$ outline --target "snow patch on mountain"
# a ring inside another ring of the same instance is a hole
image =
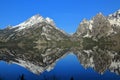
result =
[[[115,26],[113,25],[120,26],[120,19],[109,19],[109,21],[111,24],[111,25]]]
[[[108,20],[110,21],[111,25],[120,26],[120,10],[116,11],[115,13],[111,14],[108,16]]]
[[[20,63],[12,62],[10,63],[14,63],[24,67],[28,69],[34,73],[38,74],[43,72],[44,70],[44,68],[39,66],[35,65],[32,63],[28,61],[25,61],[21,59],[17,59],[17,61]]]
[[[38,14],[34,16],[33,16],[26,21],[15,26],[12,27],[14,28],[18,27],[19,28],[15,31],[21,30],[25,28],[29,27],[33,25],[44,21],[44,18]]]
[[[93,25],[92,27],[93,20],[90,20],[89,23],[89,28],[92,32],[92,29]]]
[[[33,16],[24,22],[21,23],[17,25],[12,27],[13,28],[19,28],[14,31],[19,31],[25,29],[25,28],[29,28],[36,24],[44,22],[53,26],[57,29],[55,26],[55,24],[53,20],[53,19],[48,18],[50,17],[44,18],[38,14],[34,16]]]

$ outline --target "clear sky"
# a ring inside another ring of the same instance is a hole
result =
[[[69,33],[74,33],[76,30],[79,24],[83,18],[91,19],[94,16],[99,12],[101,12],[105,15],[111,14],[112,13],[119,9],[120,9],[120,0],[0,0],[0,28],[4,28],[8,25],[16,25],[26,20],[32,16],[36,14],[39,14],[44,17],[48,17],[52,18],[55,22],[58,28],[59,28]]]

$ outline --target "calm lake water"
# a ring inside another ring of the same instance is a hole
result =
[[[107,70],[102,74],[101,74],[93,69],[93,68],[90,67],[86,68],[81,63],[77,56],[72,53],[70,53],[66,55],[58,60],[55,64],[54,68],[50,71],[45,71],[42,73],[37,75],[22,67],[15,64],[7,64],[6,62],[2,61],[0,63],[0,80],[20,80],[21,76],[24,75],[24,80],[120,80],[120,75],[117,74],[108,70]],[[99,66],[101,66],[100,64]]]

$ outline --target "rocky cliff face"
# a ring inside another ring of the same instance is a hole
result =
[[[91,26],[92,21],[87,21],[89,20],[84,19],[80,24],[75,34],[73,35],[77,37],[83,37],[81,36],[86,37],[91,37],[90,33],[91,35],[92,26],[92,24]]]
[[[120,28],[120,10],[119,10],[113,14],[110,15],[106,17],[105,15],[104,17],[102,13],[100,13],[98,14],[90,20],[83,20],[80,24],[77,30],[74,35],[74,36],[83,38],[87,37],[88,38],[92,38],[93,40],[97,40],[103,38],[107,38],[114,35],[115,36],[117,34],[119,34]]]

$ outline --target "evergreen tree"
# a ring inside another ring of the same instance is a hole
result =
[[[20,78],[20,80],[25,80],[24,75],[23,73]]]

